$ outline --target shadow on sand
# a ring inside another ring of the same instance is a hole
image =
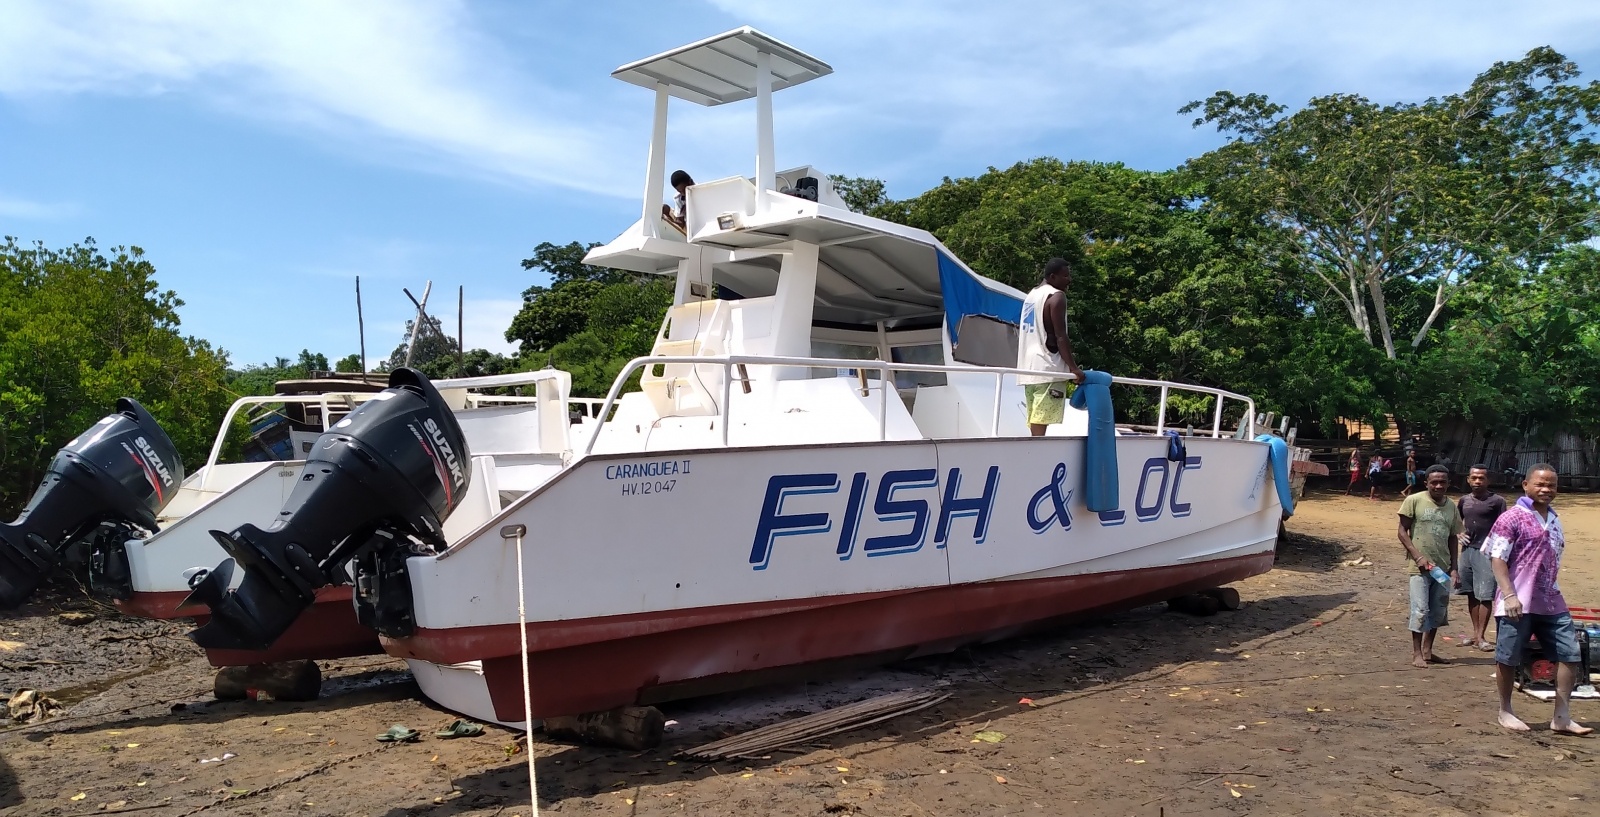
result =
[[[1086,697],[1114,694],[1129,684],[1156,684],[1188,661],[1237,661],[1233,648],[1243,641],[1276,635],[1283,637],[1353,600],[1353,592],[1284,596],[1248,603],[1243,610],[1195,619],[1167,611],[1163,604],[1102,616],[1040,634],[904,662],[853,678],[837,677],[661,705],[666,716],[685,725],[654,751],[638,752],[569,745],[536,761],[542,806],[616,790],[618,780],[637,786],[697,780],[748,768],[761,769],[791,762],[797,755],[780,751],[766,757],[712,763],[666,762],[679,752],[738,732],[900,688],[943,688],[953,696],[937,706],[878,725],[812,742],[806,747],[836,750],[883,741],[912,742],[1018,712],[1016,695],[1061,699],[1038,707],[1067,709]],[[394,808],[385,817],[419,814],[446,816],[527,803],[529,792],[525,757],[517,756],[496,767],[453,779],[461,795],[441,804]],[[1292,545],[1290,569],[1321,570],[1324,562],[1337,563],[1319,541]]]

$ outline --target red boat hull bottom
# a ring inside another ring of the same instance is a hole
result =
[[[853,658],[871,658],[880,663],[1005,638],[1100,610],[1133,607],[1269,571],[1275,555],[1270,551],[1241,557],[1123,571],[752,604],[584,621],[535,622],[529,625],[532,710],[535,718],[600,711],[638,702],[669,700],[770,682],[794,667]],[[516,624],[443,630],[421,629],[409,639],[385,640],[391,654],[445,664],[483,656],[483,673],[498,720],[513,721],[524,719],[519,641]],[[676,626],[661,619],[675,619],[687,626]]]
[[[358,623],[352,602],[352,592],[349,586],[328,586],[318,590],[314,604],[299,616],[291,626],[272,646],[265,650],[241,650],[217,649],[205,650],[209,663],[214,667],[236,666],[306,659],[321,660],[382,653],[382,648],[376,632]],[[117,607],[127,614],[154,619],[191,618],[198,626],[209,619],[203,607],[182,608],[181,603],[188,594],[184,591],[135,592],[130,599],[116,602]]]

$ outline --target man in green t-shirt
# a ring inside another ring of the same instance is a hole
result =
[[[1400,506],[1398,538],[1417,569],[1410,571],[1410,607],[1409,628],[1412,635],[1414,667],[1425,668],[1431,663],[1445,663],[1433,656],[1432,647],[1437,630],[1446,624],[1451,588],[1457,577],[1458,536],[1463,532],[1463,523],[1455,503],[1448,501],[1448,470],[1435,464],[1424,474],[1426,491],[1408,495]],[[1443,575],[1443,581],[1433,574],[1436,567]]]

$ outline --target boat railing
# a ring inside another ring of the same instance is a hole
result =
[[[878,376],[878,430],[880,442],[888,438],[887,400],[894,374],[920,372],[967,376],[993,376],[995,383],[989,437],[1000,437],[1004,378],[1018,375],[1037,376],[1039,371],[1022,369],[951,364],[917,364],[875,360],[735,355],[731,356],[651,356],[635,358],[618,374],[599,411],[600,425],[587,441],[583,457],[591,453],[625,386],[636,372],[655,365],[720,366],[723,370],[718,414],[722,446],[728,446],[730,401],[733,385],[737,380],[748,389],[749,377],[743,370],[748,366],[840,370],[855,370],[860,378],[864,396],[868,388],[865,372],[876,372]],[[1254,439],[1256,420],[1254,401],[1249,397],[1220,389],[1161,380],[1113,376],[1113,385],[1151,388],[1159,391],[1155,434],[1167,431],[1167,409],[1170,397],[1177,392],[1216,398],[1209,436],[1219,439],[1222,435],[1224,401],[1237,401],[1245,406],[1239,423],[1247,438]],[[1062,380],[1072,380],[1071,375],[1062,375]],[[736,379],[735,368],[741,371]]]
[[[330,408],[348,413],[361,403],[374,398],[380,392],[328,392],[317,394],[282,395],[251,395],[237,398],[225,414],[207,458],[199,489],[206,490],[220,458],[233,422],[241,410],[254,406],[295,404],[318,407],[322,431],[331,427]],[[558,380],[566,376],[564,372],[553,369],[543,369],[535,371],[473,377],[434,380],[433,385],[441,390],[503,388],[535,384],[547,380]],[[568,403],[579,402],[593,415],[596,407],[588,404],[601,401],[586,398],[578,399],[569,398]],[[483,398],[486,404],[492,396],[468,393],[468,406],[478,407],[477,398]],[[538,398],[505,396],[493,401],[517,401],[536,402]]]

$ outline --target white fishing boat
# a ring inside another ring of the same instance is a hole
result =
[[[246,574],[239,585],[229,561],[196,583],[195,599],[215,612],[195,640],[209,648],[270,645],[352,561],[356,608],[390,654],[438,667],[477,661],[496,720],[580,713],[728,688],[833,659],[898,659],[995,639],[1100,610],[1134,606],[1269,570],[1290,477],[1282,441],[1256,435],[1252,400],[1218,388],[1090,374],[1064,423],[1029,437],[1014,367],[1023,293],[972,272],[931,234],[850,211],[823,172],[811,167],[775,171],[771,94],[832,72],[824,62],[746,27],[618,68],[613,76],[654,91],[655,113],[641,219],[585,259],[590,263],[673,277],[676,292],[651,355],[632,361],[616,379],[593,428],[547,467],[512,482],[464,424],[460,433],[425,378],[398,373],[388,395],[335,426],[275,521],[215,534]],[[704,105],[755,101],[756,172],[690,186],[682,232],[661,219],[669,97]],[[1114,426],[1111,390],[1148,389],[1159,410],[1149,430]],[[1168,397],[1178,393],[1210,399],[1210,426],[1186,436],[1166,433]],[[426,694],[450,708],[460,691],[417,673]],[[523,666],[532,674],[524,709]]]

